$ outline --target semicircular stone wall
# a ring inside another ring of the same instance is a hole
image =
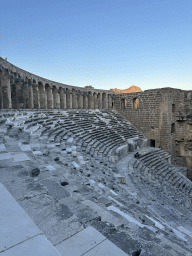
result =
[[[0,109],[105,109],[109,109],[113,108],[114,92],[107,90],[101,90],[95,89],[91,86],[81,87],[77,87],[56,82],[46,79],[28,72],[24,70],[19,68],[0,57]]]

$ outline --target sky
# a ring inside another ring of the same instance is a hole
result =
[[[32,0],[0,0],[0,56],[7,59],[11,63],[25,70],[48,79],[66,84],[83,87],[89,85],[99,89],[109,89],[113,88],[126,89],[133,85],[138,86],[143,90],[167,87],[171,87],[186,90],[192,90],[192,0]]]

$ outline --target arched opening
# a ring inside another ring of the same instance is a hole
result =
[[[155,147],[155,140],[151,139],[150,140],[150,147]]]
[[[139,109],[139,99],[138,98],[134,98],[133,101],[133,109]]]
[[[125,99],[121,99],[121,109],[124,110],[126,108]]]
[[[175,132],[175,123],[172,123],[171,126],[171,134],[174,134]]]

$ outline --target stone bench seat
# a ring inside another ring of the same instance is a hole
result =
[[[149,151],[151,152],[148,152],[140,156],[139,159],[142,161],[146,159],[154,154],[153,151]]]
[[[179,175],[175,175],[174,179],[172,181],[171,179],[171,183],[174,187],[176,183],[181,180],[181,177]]]
[[[152,161],[146,161],[145,164],[148,168],[156,169],[159,165],[160,164],[162,164],[161,160],[158,158],[157,158]]]
[[[158,174],[156,175],[160,175],[162,177],[163,172],[164,172],[170,168],[170,167],[165,164],[163,164],[161,168],[160,166],[156,173]]]
[[[167,162],[160,160],[160,162],[156,165],[154,169],[157,171],[159,171],[162,167],[166,166],[169,167],[169,164],[168,166]]]
[[[164,177],[165,180],[169,181],[170,178],[173,174],[174,173],[170,170],[169,169]]]
[[[182,178],[177,182],[175,182],[177,183],[173,185],[178,189],[181,189],[182,191],[183,186],[186,184],[184,180]]]
[[[58,143],[62,140],[63,137],[67,135],[68,131],[63,129],[62,130],[56,133],[54,137],[54,141]]]
[[[98,140],[96,139],[92,139],[91,143],[90,141],[89,144],[91,146]]]
[[[147,156],[143,159],[140,159],[140,160],[143,164],[148,165],[154,161],[157,160],[158,160],[160,159],[155,156],[157,155],[151,154]]]
[[[97,140],[92,144],[93,149],[94,148],[98,147],[96,146],[100,144],[101,143]]]
[[[168,181],[171,176],[170,175],[168,175],[172,173],[173,175],[173,172],[171,168],[169,168],[165,169],[161,174],[161,176],[165,181],[167,179]]]

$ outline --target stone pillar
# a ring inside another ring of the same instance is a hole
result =
[[[98,102],[97,97],[97,93],[94,93],[93,98],[94,96],[94,109],[98,109]]]
[[[47,94],[47,109],[53,109],[53,96],[52,89],[49,85],[46,90]]]
[[[45,95],[44,93],[45,101],[45,109],[49,108],[48,107],[48,103],[47,92],[45,88]]]
[[[15,80],[11,81],[10,88],[11,86],[11,95],[12,109],[17,109],[18,107],[18,96],[17,87],[15,81],[13,81]]]
[[[90,92],[88,94],[88,109],[93,109],[93,103],[94,105],[93,98],[93,94],[94,93]]]
[[[83,97],[83,109],[88,109],[88,93],[86,92],[84,92]]]
[[[66,90],[64,88],[60,88],[60,108],[62,109],[66,109]]]
[[[112,97],[111,96],[113,95],[109,94],[108,95],[108,108],[111,109],[112,109]]]
[[[67,91],[66,97],[67,105],[67,109],[72,109],[72,91],[68,90]]]
[[[33,101],[34,98],[33,93],[33,89],[32,85],[29,85],[29,107],[30,109],[34,109],[34,99]]]
[[[23,109],[24,107],[24,87],[22,82],[21,79],[16,79],[16,97],[17,105],[17,109]]]
[[[98,109],[102,109],[102,94],[100,92],[98,95]]]
[[[77,109],[78,108],[77,105],[78,101],[77,103],[77,91],[75,90],[73,90],[72,95],[72,107],[73,109]]]
[[[54,107],[54,109],[60,109],[60,99],[59,90],[55,87],[54,86],[53,93]]]
[[[39,84],[39,89],[40,103],[40,109],[47,109],[47,97],[45,89],[45,87],[41,84],[40,86]]]
[[[109,108],[108,105],[108,95],[106,93],[106,101],[105,108],[108,109]]]
[[[40,107],[40,100],[39,93],[39,89],[37,85],[38,84],[32,84],[33,88],[33,95],[34,109],[39,109]]]
[[[1,86],[1,80],[0,82],[0,109],[3,109],[3,100]]]
[[[11,95],[10,77],[10,71],[8,70],[2,69],[2,71],[0,73],[1,89],[1,96],[2,100],[1,105],[3,109],[10,109],[12,108]]]
[[[103,93],[102,98],[102,109],[107,109],[108,108],[108,104],[107,95],[106,93]]]
[[[29,94],[29,89],[26,81],[24,81],[23,90],[24,104],[24,109],[27,109],[28,108]]]
[[[78,95],[78,107],[79,109],[83,109],[83,92],[80,91]]]

